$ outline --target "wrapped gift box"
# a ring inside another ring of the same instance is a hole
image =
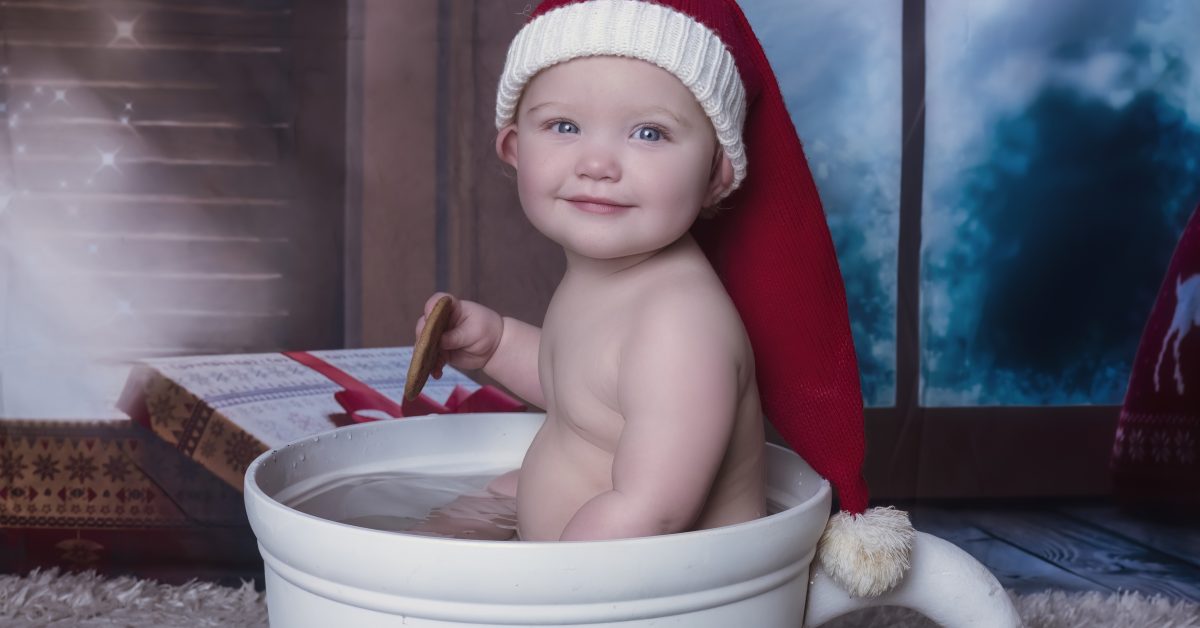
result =
[[[384,404],[393,417],[402,405],[406,415],[449,410],[461,402],[460,410],[469,411],[474,403],[495,403],[494,389],[482,388],[458,371],[447,367],[441,380],[429,380],[419,401],[404,405],[403,390],[412,348],[319,351],[306,354],[253,354],[153,359],[132,367],[117,405],[129,418],[114,420],[62,421],[0,421],[0,570],[10,573],[51,566],[94,568],[107,573],[129,573],[173,582],[195,577],[245,577],[262,571],[254,536],[246,521],[241,492],[246,466],[263,451],[349,423],[344,395]]]
[[[109,573],[134,573],[174,580],[187,579],[182,571],[177,578],[163,568],[187,563],[202,571],[206,566],[219,572],[253,573],[258,560],[253,535],[248,527],[240,494],[126,419],[52,420],[19,420],[5,418],[0,425],[0,572],[23,572],[36,567],[94,568]],[[157,478],[147,470],[158,470]]]
[[[129,421],[86,421],[6,420],[0,427],[0,525],[7,527],[139,527],[161,525],[177,525],[186,521],[188,516],[135,464],[147,439],[134,430]]]
[[[196,463],[240,492],[245,471],[250,462],[264,451],[347,423],[347,411],[334,396],[345,387],[312,367],[285,354],[273,353],[155,359],[142,362],[132,370],[118,406],[136,422],[187,459]],[[318,351],[306,353],[399,405],[403,402],[403,393],[412,347]],[[476,391],[481,387],[460,372],[446,366],[442,379],[430,379],[422,394],[439,405],[449,402],[457,387],[460,393]]]
[[[283,353],[153,359],[138,363],[128,374],[118,406],[129,418],[84,421],[0,420],[0,570],[10,573],[51,566],[96,568],[107,573],[130,573],[172,581],[204,576],[253,575],[262,568],[253,533],[247,525],[242,497],[243,474],[250,461],[268,449],[348,423],[347,411],[338,400],[350,381],[400,408],[412,348],[317,351],[305,355],[331,368],[339,382]],[[448,366],[440,380],[430,379],[419,402],[404,409],[426,410],[478,391],[482,387]]]

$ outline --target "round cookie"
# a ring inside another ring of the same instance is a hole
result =
[[[416,341],[408,371],[404,394],[406,400],[415,399],[423,388],[437,361],[440,345],[441,337],[449,323],[452,300],[450,296],[443,296],[435,304],[426,319],[425,325]]]

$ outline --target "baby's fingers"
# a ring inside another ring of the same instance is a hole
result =
[[[443,375],[443,369],[447,362],[446,356],[445,352],[440,352],[432,370],[432,376],[436,379],[440,379]]]
[[[477,322],[469,318],[452,319],[441,337],[440,349],[451,352],[467,349],[478,341],[482,332]]]
[[[426,302],[424,306],[424,315],[427,316],[431,313],[434,307],[441,298],[448,297],[451,299],[450,308],[453,313],[459,306],[458,300],[451,294],[444,292],[435,292]]]

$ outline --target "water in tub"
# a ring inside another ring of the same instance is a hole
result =
[[[498,470],[492,473],[461,474],[433,474],[395,471],[347,476],[333,479],[285,500],[288,506],[314,516],[355,526],[386,531],[478,540],[510,540],[516,535],[516,498],[487,490],[488,483],[504,471]]]
[[[339,477],[284,500],[287,505],[304,513],[345,524],[385,531],[477,540],[513,540],[516,536],[516,498],[487,490],[489,483],[503,472],[464,474],[436,474],[392,471]],[[779,512],[782,508],[768,499],[768,513]]]

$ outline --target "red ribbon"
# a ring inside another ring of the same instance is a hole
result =
[[[508,412],[525,411],[525,406],[497,388],[486,385],[472,393],[460,385],[456,386],[444,405],[422,393],[416,398],[399,404],[342,370],[307,352],[284,352],[283,355],[315,370],[344,388],[334,395],[335,399],[346,411],[349,421],[334,421],[339,427],[351,423],[362,423],[380,420],[380,417],[362,414],[363,411],[377,411],[394,418],[439,414],[483,412]]]

